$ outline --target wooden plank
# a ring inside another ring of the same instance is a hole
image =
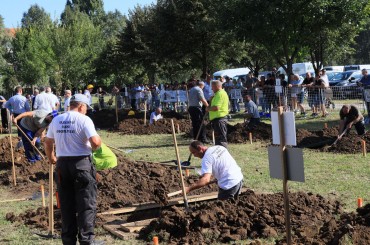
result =
[[[180,191],[177,191],[167,194],[167,197],[170,197],[178,195],[182,193],[182,190],[178,190]]]
[[[129,207],[122,208],[111,210],[97,214],[98,216],[105,215],[121,214],[128,213],[136,211],[140,211],[145,210],[157,208],[183,204],[183,200],[182,197],[178,197],[173,199],[169,201],[167,205],[163,206],[159,205],[161,204],[153,203],[139,204],[135,204]],[[210,200],[217,199],[218,195],[218,192],[211,192],[211,193],[189,196],[188,201],[190,203]],[[248,190],[247,188],[242,188],[241,193],[242,193]]]
[[[143,226],[148,225],[154,220],[156,220],[156,218],[153,218],[151,219],[139,220],[139,221],[124,223],[120,225],[122,226]]]
[[[139,231],[145,227],[147,226],[126,226],[122,225],[121,224],[120,229],[126,232],[132,233],[136,233],[141,232]]]
[[[21,198],[19,199],[15,199],[5,200],[1,200],[0,203],[13,202],[24,201],[31,200],[28,198]]]
[[[121,214],[128,213],[136,211],[146,210],[156,208],[163,207],[159,204],[155,203],[150,203],[152,204],[149,204],[134,206],[123,208],[112,210],[100,213],[97,215],[102,215]],[[208,200],[217,199],[218,195],[218,193],[217,192],[213,192],[206,195],[189,196],[188,203],[191,203],[200,201],[204,201]],[[184,201],[180,198],[177,199],[179,200],[170,200],[166,206],[168,206],[179,205],[184,204]]]
[[[118,237],[123,240],[129,240],[136,239],[139,235],[140,234],[132,233],[126,233],[122,231],[121,231],[117,229],[121,226],[117,225],[109,225],[105,224],[104,226],[103,224],[103,228],[112,234]]]

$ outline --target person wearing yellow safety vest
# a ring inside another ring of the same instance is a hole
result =
[[[207,107],[207,111],[209,112],[209,116],[211,123],[213,129],[215,134],[215,141],[216,145],[221,145],[227,148],[227,116],[229,112],[229,98],[226,92],[222,87],[221,81],[217,80],[213,80],[211,84],[212,89],[215,95],[211,98],[211,102],[209,107]]]

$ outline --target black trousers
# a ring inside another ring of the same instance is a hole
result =
[[[190,106],[189,109],[189,113],[191,118],[193,131],[193,139],[196,139],[196,137],[200,129],[200,131],[198,139],[203,142],[206,141],[206,132],[202,124],[204,114],[201,107],[196,107]]]
[[[249,122],[247,126],[247,130],[251,131],[252,130],[260,123],[260,118],[250,118]]]
[[[1,108],[1,116],[2,124],[2,128],[7,129],[8,127],[8,122],[7,113],[7,109],[5,108]]]
[[[361,136],[361,135],[365,134],[365,125],[363,120],[360,121],[355,124],[352,125],[356,127],[355,128],[357,132],[357,134]],[[344,126],[344,129],[348,127],[346,126],[351,122],[346,122]],[[349,128],[347,131],[347,135],[350,131],[350,130]]]
[[[227,119],[225,118],[216,118],[211,121],[212,129],[214,130],[215,136],[215,144],[218,145],[225,146],[223,147],[227,148]]]
[[[56,170],[57,172],[57,183],[61,208],[62,222],[62,241],[64,245],[75,245],[77,241],[77,235],[80,244],[90,244],[94,238],[94,231],[96,212],[97,200],[97,192],[96,171],[91,161],[91,156],[82,156],[78,157],[58,157]]]
[[[137,110],[136,101],[136,99],[131,99],[131,107],[133,110]]]

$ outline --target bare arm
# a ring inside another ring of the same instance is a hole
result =
[[[209,106],[207,101],[206,101],[204,97],[202,100],[201,98],[201,102],[202,102],[204,106],[208,107]]]
[[[56,162],[56,157],[55,155],[53,145],[54,147],[54,139],[46,137],[45,140],[44,144],[45,152],[50,164],[55,164]]]
[[[94,151],[100,148],[101,144],[101,139],[99,135],[97,135],[90,137],[89,140],[90,143],[93,151]]]
[[[190,191],[198,189],[203,187],[211,183],[211,176],[213,176],[209,173],[207,173],[203,175],[197,182],[192,185],[188,187],[186,187],[186,193],[189,193]]]
[[[13,123],[16,124],[17,124],[17,121],[25,117],[32,117],[34,113],[33,111],[27,111],[29,112],[25,112],[19,115],[13,119]]]

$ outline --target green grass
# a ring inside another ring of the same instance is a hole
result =
[[[305,183],[289,182],[289,188],[290,192],[299,191],[317,193],[329,198],[339,200],[344,206],[347,211],[354,211],[357,206],[357,198],[362,196],[365,204],[369,202],[369,191],[370,175],[369,160],[359,155],[326,153],[304,149]],[[124,135],[100,130],[99,133],[105,143],[121,150],[124,156],[134,160],[157,161],[166,161],[176,159],[172,135]],[[270,178],[269,174],[266,142],[258,142],[251,144],[229,144],[229,150],[241,167],[244,175],[244,186],[259,192],[282,192],[282,181]],[[9,212],[21,213],[27,209],[40,207],[40,200],[13,203],[0,203],[0,244],[60,244],[60,240],[54,241],[45,240],[33,234],[34,231],[23,225],[17,226],[5,220],[5,214]],[[327,118],[297,120],[297,127],[303,127],[311,129],[321,129],[325,121],[334,127],[339,117],[334,113]],[[102,229],[97,229],[98,239],[106,240],[108,244],[138,244],[137,240],[124,242],[109,235]],[[177,138],[181,160],[187,159],[189,155],[188,145],[191,141],[180,134]],[[0,186],[0,200],[19,197],[12,193],[6,186]],[[200,159],[192,158],[192,165],[200,165]]]

